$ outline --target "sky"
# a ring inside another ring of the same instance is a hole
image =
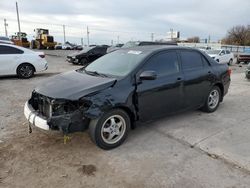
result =
[[[202,40],[210,36],[212,41],[217,41],[224,37],[229,29],[236,25],[250,25],[250,0],[211,0],[207,1],[195,0],[126,0],[45,0],[41,1],[35,0],[17,0],[18,4],[21,24],[21,31],[26,32],[31,39],[34,34],[34,28],[47,28],[54,37],[56,41],[63,42],[63,25],[65,25],[66,39],[71,42],[81,44],[81,37],[85,45],[87,42],[87,25],[89,29],[90,44],[107,44],[120,42],[123,43],[132,40],[150,40],[153,32],[154,39],[166,39],[167,33],[171,28],[175,31],[179,31],[182,39],[194,36],[199,36]],[[12,35],[18,31],[17,19],[15,5],[16,0],[0,0],[0,35],[5,35],[4,24],[4,19],[6,19],[8,24],[8,35]]]

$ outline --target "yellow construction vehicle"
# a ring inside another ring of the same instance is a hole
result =
[[[35,32],[35,39],[31,41],[30,46],[30,48],[35,49],[35,48],[40,49],[54,49],[56,44],[56,42],[54,42],[54,37],[50,35],[49,34],[49,30],[47,29],[38,28],[34,30]]]
[[[30,43],[27,39],[27,34],[23,32],[16,32],[18,33],[14,33],[16,34],[11,36],[11,41],[16,45],[24,47],[28,47],[26,48],[30,47]]]

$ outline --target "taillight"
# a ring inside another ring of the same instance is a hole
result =
[[[42,58],[45,58],[45,55],[43,54],[38,55]]]
[[[228,68],[227,72],[230,77],[232,73],[232,69]]]

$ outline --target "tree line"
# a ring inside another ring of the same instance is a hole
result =
[[[226,37],[222,39],[222,44],[233,45],[239,45],[246,46],[250,46],[250,25],[245,26],[243,25],[237,25],[239,26],[235,26],[228,30]]]

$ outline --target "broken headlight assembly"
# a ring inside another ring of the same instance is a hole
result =
[[[90,107],[90,103],[87,101],[82,100],[76,101],[58,100],[52,100],[51,105],[52,112],[52,116],[57,116],[61,115],[68,114],[72,113],[77,110],[86,110]]]

